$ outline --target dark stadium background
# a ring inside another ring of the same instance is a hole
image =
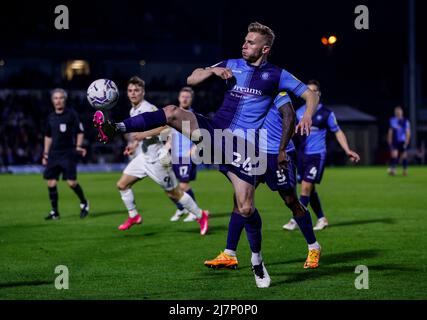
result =
[[[377,142],[369,164],[385,163],[387,159],[387,146],[385,140],[388,122],[395,105],[402,104],[408,116],[407,52],[408,44],[408,10],[406,1],[303,1],[197,1],[184,1],[15,1],[1,4],[0,25],[0,168],[15,164],[40,163],[44,117],[52,110],[49,100],[49,90],[55,87],[62,87],[70,91],[69,105],[78,110],[87,128],[87,143],[90,153],[85,162],[97,162],[103,147],[95,142],[96,131],[91,128],[90,117],[93,111],[82,95],[90,83],[97,78],[112,78],[123,90],[129,77],[135,74],[146,79],[147,100],[160,106],[175,101],[176,94],[194,67],[208,66],[225,58],[238,57],[247,26],[250,22],[259,21],[272,27],[277,37],[270,61],[284,67],[304,81],[314,78],[321,82],[324,102],[329,105],[342,104],[351,106],[376,118],[374,129],[377,136]],[[427,138],[427,99],[426,94],[427,50],[423,43],[426,38],[426,23],[423,16],[422,1],[416,1],[417,77],[418,81],[416,102],[418,129],[417,149],[421,150]],[[221,101],[222,85],[213,83],[198,89],[194,105],[197,111],[208,114],[216,109]],[[370,30],[356,30],[354,26],[355,17],[354,8],[360,4],[368,5],[370,15]],[[86,75],[74,75],[69,81],[64,74],[67,62],[76,59],[87,61],[91,71]],[[59,4],[68,5],[70,17],[70,30],[56,30],[54,8]],[[345,158],[335,144],[331,144],[329,164],[345,164]],[[118,119],[126,116],[129,106],[122,90],[122,97],[113,115]],[[321,44],[321,36],[337,35],[338,41],[331,49]],[[124,161],[117,151],[107,160]],[[415,160],[423,163],[425,155],[418,155]],[[302,102],[294,99],[294,105],[299,106]]]

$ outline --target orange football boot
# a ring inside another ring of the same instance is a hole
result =
[[[237,257],[231,256],[221,251],[220,253],[215,259],[211,260],[205,260],[204,265],[210,268],[218,269],[225,268],[233,269],[237,269],[238,263]]]

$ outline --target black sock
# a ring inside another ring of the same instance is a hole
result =
[[[82,203],[86,204],[87,202],[86,198],[85,197],[82,189],[80,185],[78,184],[77,183],[75,187],[71,187],[72,189],[76,194],[79,198],[81,203]]]
[[[51,203],[52,209],[52,211],[57,212],[58,212],[58,196],[57,187],[55,186],[53,187],[48,187],[49,194],[49,198]]]

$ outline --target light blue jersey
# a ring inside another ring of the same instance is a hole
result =
[[[303,136],[301,140],[301,147],[304,154],[313,154],[326,153],[326,139],[327,129],[334,133],[340,130],[334,113],[329,109],[325,107],[320,103],[317,109],[312,118],[312,122],[311,131],[309,136]],[[304,105],[296,111],[297,121],[299,122],[302,118],[306,109],[306,105]]]
[[[289,95],[285,92],[280,92],[276,98],[273,103],[274,107],[270,108],[270,109],[265,119],[262,129],[266,130],[267,135],[260,135],[260,151],[265,153],[272,154],[278,154],[282,135],[283,128],[282,123],[282,116],[278,109],[285,104],[291,102]],[[291,139],[286,148],[286,152],[290,152],[296,150]]]
[[[406,142],[406,130],[409,129],[410,131],[410,121],[405,118],[401,118],[394,117],[390,118],[390,125],[389,125],[392,130],[393,133],[392,138],[394,144],[404,142]]]
[[[306,85],[304,84],[287,71],[267,62],[257,67],[250,65],[243,59],[230,59],[219,63],[212,67],[226,67],[231,69],[234,77],[226,81],[229,90],[226,91],[222,105],[216,113],[213,119],[216,127],[224,129],[228,128],[232,130],[240,129],[246,133],[248,129],[260,129],[266,116],[279,92],[285,91],[291,92],[300,97],[307,89]]]

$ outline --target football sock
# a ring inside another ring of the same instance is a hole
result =
[[[317,192],[314,189],[311,193],[310,198],[310,203],[311,207],[316,215],[318,219],[324,217],[324,214],[321,206],[320,199]]]
[[[403,169],[405,169],[406,170],[408,166],[408,160],[407,159],[403,159],[402,162]]]
[[[234,253],[237,249],[238,244],[241,234],[242,231],[244,227],[246,219],[242,216],[236,212],[232,212],[229,223],[226,250],[234,251]]]
[[[309,245],[314,243],[316,242],[316,238],[313,229],[312,222],[311,218],[310,213],[308,210],[304,213],[304,215],[300,217],[296,216],[293,217],[300,229],[303,234],[306,241]]]
[[[311,244],[308,245],[308,249],[311,250],[313,249],[320,250],[321,248],[320,244],[316,241],[315,243]]]
[[[166,125],[167,121],[165,113],[162,109],[152,112],[146,112],[130,118],[123,120],[124,128],[121,126],[117,126],[121,131],[128,132],[138,132],[145,131],[160,127]]]
[[[262,228],[262,222],[261,218],[257,209],[255,209],[255,210],[251,216],[245,218],[245,225],[244,225],[251,250],[254,253],[258,253],[261,251],[262,233],[261,234]]]
[[[236,256],[236,252],[235,250],[225,249],[224,252],[226,254],[230,256],[236,257],[234,256]]]
[[[183,211],[184,209],[184,207],[182,206],[183,205],[178,202],[176,202],[174,201],[178,210]]]
[[[75,192],[78,197],[80,201],[80,203],[86,204],[87,202],[86,198],[85,197],[82,189],[80,185],[78,183],[73,187],[70,188]]]
[[[134,195],[132,189],[128,188],[130,189],[122,190],[120,190],[121,198],[124,204],[128,211],[129,215],[129,217],[134,218],[138,213],[136,209],[136,203],[135,205]]]
[[[180,200],[179,198],[179,203],[183,205],[183,207],[189,211],[189,212],[194,214],[198,218],[200,219],[202,216],[202,211],[198,206],[194,200],[185,192],[183,192],[183,195]]]
[[[391,169],[395,169],[398,163],[398,158],[393,158],[395,157],[391,158],[390,165]]]
[[[57,187],[55,186],[53,187],[48,187],[49,194],[49,198],[51,203],[52,209],[54,212],[58,212],[58,196]]]
[[[302,204],[306,207],[307,207],[310,201],[310,197],[308,196],[300,195],[300,198],[299,199]]]
[[[185,192],[190,195],[193,200],[196,201],[195,196],[192,190],[192,188],[191,188],[186,191]]]
[[[251,261],[252,265],[258,265],[262,263],[262,257],[261,252],[256,253],[252,252]]]

